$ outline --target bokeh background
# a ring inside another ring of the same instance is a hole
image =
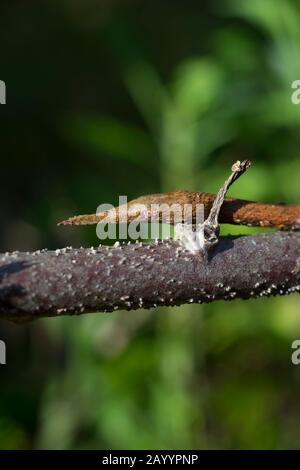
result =
[[[57,227],[56,222],[71,215],[94,212],[101,202],[116,203],[120,194],[131,198],[144,194],[182,189],[216,192],[235,159],[248,158],[254,161],[252,169],[231,188],[230,195],[264,201],[299,203],[300,106],[291,104],[291,83],[300,77],[300,4],[291,0],[212,1],[104,0],[2,0],[0,10],[0,78],[7,84],[7,104],[0,107],[1,180],[0,189],[0,250],[5,251],[98,245],[94,227]],[[300,337],[300,304],[298,294],[287,297],[197,305],[39,320],[32,324],[20,326],[1,321],[0,338],[7,343],[7,366],[0,366],[0,449],[81,449],[192,448],[259,449],[300,448],[300,368],[291,364],[291,342]],[[240,227],[223,227],[223,233],[249,233]]]

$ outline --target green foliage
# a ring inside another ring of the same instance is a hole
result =
[[[10,51],[3,53],[3,70],[7,70],[8,97],[15,86],[15,114],[2,115],[3,201],[15,201],[14,210],[3,202],[7,221],[1,240],[3,250],[26,249],[98,243],[94,230],[56,229],[55,222],[73,213],[93,212],[101,202],[117,202],[120,193],[132,198],[142,194],[179,189],[216,192],[235,159],[251,158],[254,163],[252,169],[234,185],[230,194],[243,198],[271,201],[299,202],[299,131],[300,108],[291,103],[291,82],[300,78],[300,10],[295,1],[257,0],[252,2],[228,1],[211,11],[211,2],[192,2],[189,10],[183,2],[173,2],[159,10],[145,2],[124,7],[117,3],[85,2],[46,2],[45,13],[37,4],[26,10],[27,31],[17,29],[25,13],[20,5],[12,18],[8,10],[3,17],[14,33],[13,37],[2,27],[0,37],[9,38]],[[0,448],[260,448],[299,448],[300,426],[297,420],[300,372],[290,362],[291,344],[300,331],[299,298],[294,295],[283,298],[227,302],[130,312],[44,320],[19,332],[15,363],[10,355],[8,362],[14,373],[1,377],[3,398],[0,408]],[[23,48],[34,51],[23,75],[8,65],[21,59]],[[222,233],[251,233],[247,228],[225,226]],[[16,328],[3,325],[1,331],[10,338],[16,334]],[[39,78],[37,94],[33,85],[37,77],[46,77],[44,82]],[[174,36],[175,18],[178,30]]]

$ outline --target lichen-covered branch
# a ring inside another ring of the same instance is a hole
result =
[[[209,302],[220,299],[231,300],[237,298],[247,299],[271,295],[283,295],[300,291],[300,234],[277,232],[270,234],[266,233],[248,236],[220,238],[220,242],[207,257],[200,254],[192,254],[184,250],[174,241],[159,242],[151,245],[135,244],[84,249],[67,248],[54,251],[42,251],[31,253],[8,253],[0,255],[0,317],[16,321],[30,320],[45,316],[58,316],[101,311],[126,310],[198,302]]]

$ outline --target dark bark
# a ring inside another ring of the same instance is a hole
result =
[[[300,234],[277,232],[270,234],[261,234],[246,236],[221,238],[219,243],[206,257],[201,254],[194,255],[181,249],[177,243],[170,241],[147,245],[138,244],[122,245],[109,248],[101,246],[95,249],[77,249],[67,248],[54,251],[42,251],[31,253],[8,253],[0,255],[0,317],[16,321],[24,321],[46,316],[58,316],[101,311],[126,310],[198,302],[210,302],[221,299],[230,300],[237,298],[245,299],[273,295],[285,295],[300,290]]]

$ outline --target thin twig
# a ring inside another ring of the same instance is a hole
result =
[[[220,211],[222,206],[227,192],[230,187],[251,165],[251,160],[245,160],[241,162],[237,161],[232,167],[232,173],[228,179],[225,182],[218,192],[214,201],[208,217],[205,222],[209,226],[217,228],[219,224],[219,217]]]

